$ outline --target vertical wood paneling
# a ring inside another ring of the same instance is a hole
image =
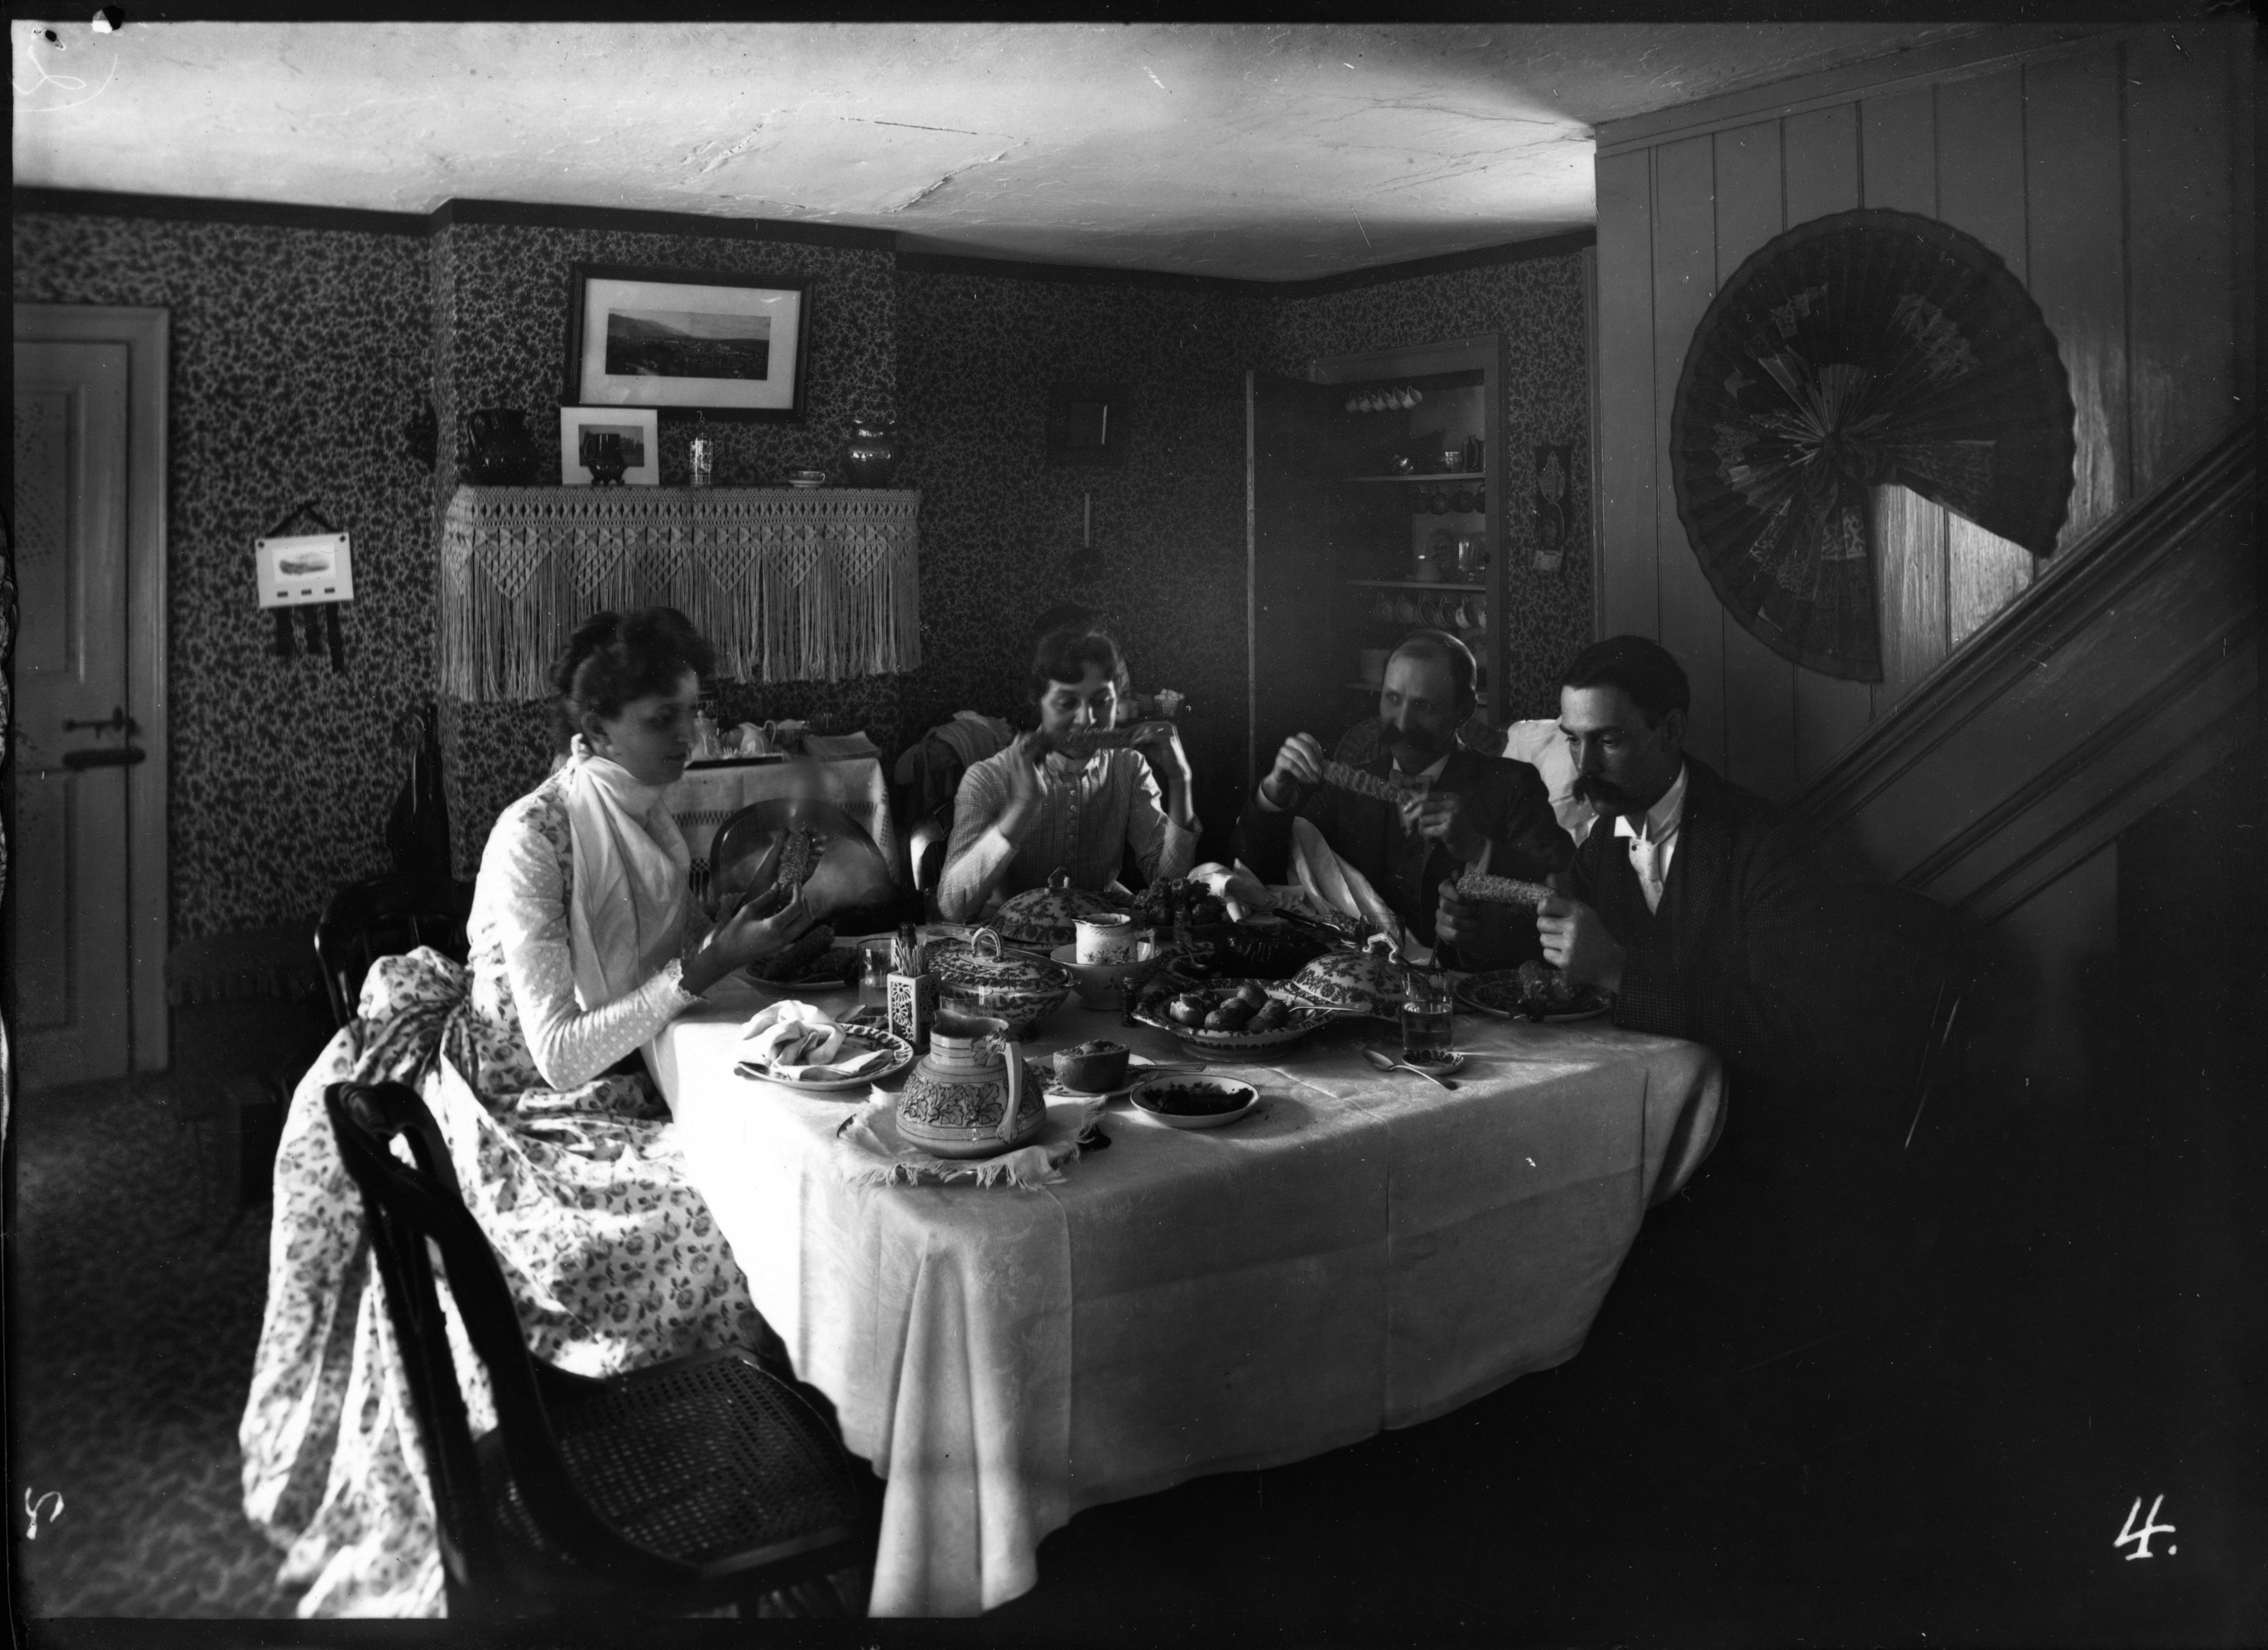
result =
[[[1873,715],[1882,716],[1941,661],[1949,649],[1946,565],[1948,512],[1899,486],[1876,489],[1874,516],[1884,680],[1872,689]],[[1860,106],[1862,190],[1866,205],[1934,217],[1937,210],[1937,157],[1933,88],[1924,88],[1864,100]]]
[[[1935,217],[1937,210],[1937,158],[1933,87],[1920,88],[1866,99],[1860,104],[1862,191],[1866,206]]]
[[[1596,163],[1598,365],[1602,539],[1597,552],[1602,635],[1631,634],[1658,638],[1660,629],[1655,550],[1654,344],[1653,322],[1652,173],[1650,151],[1641,150]]]
[[[2209,440],[2236,415],[2235,302],[2215,299],[2234,286],[2232,199],[2235,138],[2227,74],[2213,31],[2193,29],[2140,35],[2125,47],[2126,187],[2129,257],[2127,370],[2133,490],[2142,495],[2169,475],[2171,467]]]
[[[1856,105],[1846,103],[1790,116],[1783,123],[1786,223],[1790,228],[1818,217],[1858,207],[1861,203]],[[1846,681],[1808,670],[1795,671],[1795,767],[1799,782],[1817,771],[1866,727],[1871,711],[1867,684]]]
[[[1939,213],[1942,220],[1982,241],[2002,258],[2020,281],[2028,278],[2024,156],[2023,85],[2020,69],[1942,85],[1936,92],[1937,148],[1943,159],[1938,180]],[[2029,585],[2034,574],[2034,559],[2024,550],[1955,515],[1946,523],[1949,637],[1955,645]]]
[[[1736,782],[1775,801],[1789,797],[1794,789],[1794,667],[1748,630],[1730,612],[1720,608],[1724,648],[1726,772]],[[1783,229],[1780,123],[1773,120],[1715,135],[1716,277],[1720,290],[1745,260]]]
[[[2071,380],[2078,448],[2070,512],[2058,541],[2066,549],[2107,519],[2129,497],[2125,335],[2125,288],[2118,53],[2108,51],[2027,66],[2024,71],[2029,285],[2057,338]]]
[[[1873,506],[1876,541],[1882,549],[1881,577],[1878,595],[1884,680],[1874,687],[1874,714],[1885,714],[1944,659],[1951,645],[1945,573],[1948,512],[1899,485],[1874,489]]]
[[[1653,330],[1655,340],[1655,449],[1659,478],[1655,490],[1660,641],[1684,667],[1693,692],[1685,744],[1704,762],[1721,770],[1726,765],[1722,608],[1705,575],[1678,515],[1674,487],[1666,471],[1670,419],[1677,383],[1699,320],[1716,291],[1713,140],[1704,136],[1660,145],[1654,150]]]
[[[1599,162],[1599,362],[1607,630],[1659,635],[1694,676],[1697,752],[1752,787],[1778,795],[1809,778],[2036,578],[2031,555],[1897,489],[1877,497],[1886,681],[1874,690],[1785,666],[1717,605],[1685,540],[1665,465],[1669,409],[1694,328],[1712,291],[1778,230],[1861,204],[1932,214],[1991,247],[2035,295],[2062,350],[2078,411],[2080,446],[2066,545],[2155,484],[2215,432],[2250,394],[2250,106],[2247,26],[2200,24],[1986,75],[1859,99],[1699,138],[1673,139]]]

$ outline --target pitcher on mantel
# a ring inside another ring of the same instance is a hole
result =
[[[1038,1136],[1046,1117],[1043,1086],[1030,1078],[1006,1020],[943,1011],[932,1025],[931,1052],[919,1062],[895,1102],[898,1132],[906,1144],[943,1158],[978,1158],[997,1155],[1028,1143]]]

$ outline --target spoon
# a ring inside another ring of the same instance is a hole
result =
[[[1359,1050],[1368,1062],[1381,1072],[1404,1071],[1421,1077],[1446,1091],[1454,1091],[1459,1086],[1454,1081],[1435,1076],[1417,1066],[1390,1059],[1388,1056],[1373,1049],[1364,1048]]]

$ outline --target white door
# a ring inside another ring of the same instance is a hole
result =
[[[23,1080],[26,1089],[125,1074],[133,1052],[129,946],[128,758],[140,748],[139,729],[119,726],[128,700],[127,453],[130,347],[123,343],[18,343],[14,349],[14,476],[19,637],[16,645],[13,752],[17,776],[12,953]]]

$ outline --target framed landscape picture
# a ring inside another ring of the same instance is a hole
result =
[[[796,279],[581,264],[572,266],[564,401],[580,405],[642,407],[746,419],[800,420],[804,411],[803,359],[807,307],[806,282]]]
[[[561,479],[563,485],[592,485],[600,479],[593,474],[592,460],[607,456],[600,444],[606,436],[618,438],[613,458],[623,467],[618,482],[630,485],[658,486],[659,476],[657,409],[561,407]]]

